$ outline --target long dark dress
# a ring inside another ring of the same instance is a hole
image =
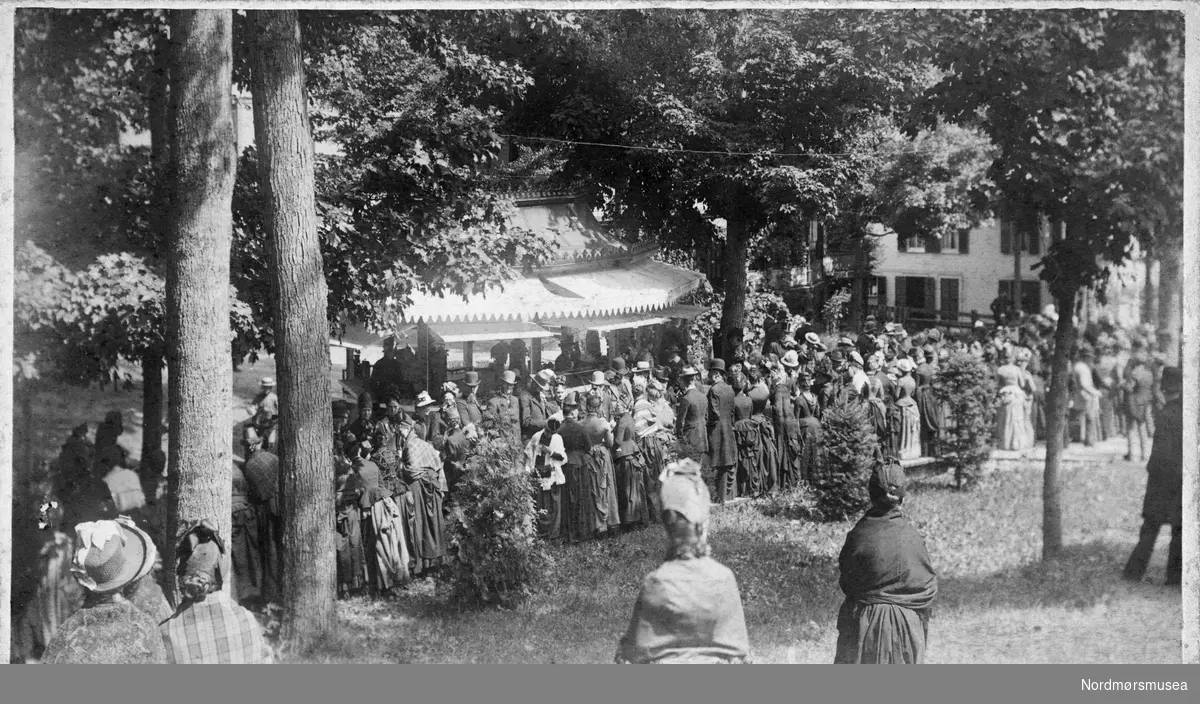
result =
[[[444,492],[441,474],[442,460],[432,445],[416,437],[414,433],[408,437],[403,458],[403,481],[407,484],[410,494],[411,512],[408,518],[411,527],[413,567],[413,574],[418,575],[429,569],[441,564],[447,555],[447,545],[443,507]]]
[[[800,429],[801,447],[799,459],[800,479],[807,482],[822,474],[824,465],[822,452],[823,448],[823,435],[821,423],[816,416],[817,402],[815,396],[809,392],[805,392],[798,397],[795,403],[795,409]]]
[[[758,425],[761,463],[761,486],[758,492],[751,496],[761,496],[775,489],[779,480],[778,447],[774,424],[771,417],[771,392],[764,382],[760,382],[747,393],[751,401],[751,419]]]
[[[785,382],[777,385],[772,389],[772,402],[778,451],[777,456],[779,472],[779,490],[786,492],[797,487],[801,478],[800,461],[802,449],[802,438],[800,425],[796,416],[789,383]]]
[[[748,394],[740,389],[734,399],[734,433],[737,450],[736,476],[737,480],[737,495],[742,496],[760,496],[764,490],[764,473],[761,436],[761,429],[759,423],[753,419],[753,403]]]
[[[336,512],[335,516],[337,533],[337,569],[338,591],[342,593],[361,590],[365,584],[366,566],[362,532],[361,510],[359,506],[359,498],[362,488],[361,482],[356,472],[349,470],[338,477],[336,488]]]
[[[590,497],[592,501],[593,514],[592,530],[596,533],[606,532],[612,527],[620,525],[619,505],[614,466],[609,448],[612,444],[613,438],[608,422],[598,416],[590,415],[581,423],[589,441],[589,449],[583,464],[584,472],[590,485]]]
[[[840,586],[846,597],[838,613],[838,639],[835,663],[923,663],[926,651],[929,609],[937,593],[937,580],[923,539],[897,507],[885,510],[872,508],[850,532],[839,557]]]
[[[567,461],[563,468],[565,482],[565,496],[562,506],[564,514],[562,520],[566,530],[566,538],[572,542],[578,542],[591,537],[594,530],[596,505],[592,495],[592,486],[585,464],[591,446],[587,434],[578,420],[566,419],[559,430],[567,456]]]
[[[920,432],[921,454],[926,457],[940,457],[939,443],[941,431],[945,424],[943,414],[943,407],[929,379],[921,376],[919,385],[915,393],[915,398],[920,418]]]
[[[614,472],[616,480],[620,523],[627,526],[642,525],[648,521],[645,491],[645,467],[639,451],[633,416],[626,411],[618,418],[614,432]]]

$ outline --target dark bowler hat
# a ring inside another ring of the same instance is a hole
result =
[[[628,373],[625,360],[621,357],[616,357],[611,360],[610,369],[618,374],[623,375]]]
[[[472,387],[476,387],[480,385],[480,377],[478,372],[474,371],[466,371],[464,382],[466,386]]]
[[[726,365],[724,360],[720,358],[713,358],[709,363],[708,367],[709,371],[715,371],[726,372]]]

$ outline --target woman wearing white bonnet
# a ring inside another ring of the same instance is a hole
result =
[[[735,577],[729,569],[712,558],[707,541],[707,528],[711,501],[709,492],[701,477],[699,463],[686,459],[667,466],[661,478],[662,523],[668,537],[668,550],[664,563],[644,579],[627,632],[620,641],[615,660],[619,663],[645,664],[688,663],[746,663],[750,657],[748,637],[740,594]]]

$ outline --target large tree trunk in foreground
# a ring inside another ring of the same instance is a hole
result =
[[[252,82],[254,117],[264,215],[272,259],[272,287],[275,304],[274,324],[280,409],[279,453],[283,523],[283,542],[281,588],[284,613],[284,639],[299,651],[335,627],[336,563],[333,466],[330,440],[332,433],[326,285],[318,236],[314,189],[314,157],[308,114],[297,11],[253,11]]]
[[[1062,551],[1062,511],[1059,492],[1058,477],[1066,432],[1069,399],[1068,380],[1077,331],[1070,311],[1074,310],[1077,290],[1070,290],[1056,298],[1056,307],[1060,311],[1055,333],[1055,343],[1051,366],[1052,377],[1047,400],[1047,441],[1043,489],[1043,560],[1052,560]]]
[[[748,286],[748,236],[745,219],[737,215],[729,215],[727,219],[726,241],[723,250],[723,289],[724,295],[719,332],[714,344],[714,355],[724,358],[729,356],[726,343],[727,335],[732,331],[742,328],[744,324]]]
[[[1183,418],[1193,420],[1183,425],[1183,541],[1184,549],[1182,609],[1183,628],[1182,641],[1182,663],[1200,664],[1200,549],[1196,549],[1200,544],[1200,468],[1198,464],[1200,441],[1200,344],[1193,332],[1186,340],[1181,366],[1183,370]],[[1194,237],[1183,243],[1183,278],[1190,292],[1185,301],[1185,312],[1192,326],[1200,313],[1200,254],[1200,247]],[[1197,208],[1193,200],[1184,207],[1187,219],[1194,223],[1197,215]],[[1190,49],[1198,43],[1193,39]]]
[[[141,460],[143,464],[151,460],[153,452],[161,450],[164,402],[162,371],[163,367],[163,358],[156,354],[149,354],[142,358],[143,392],[142,402],[143,410],[143,434],[141,450]]]
[[[0,412],[0,521],[0,665],[10,662],[13,531],[12,525],[13,471],[13,353],[14,349],[13,330],[14,308],[12,282],[14,278],[13,263],[14,239],[14,135],[13,112],[14,42],[14,8],[6,7],[0,10],[0,222],[5,223],[0,229],[0,331],[0,404],[8,412]]]
[[[231,537],[231,474],[230,408],[232,393],[232,368],[229,295],[233,189],[236,165],[232,113],[232,10],[179,10],[170,12],[171,50],[171,147],[168,186],[170,193],[167,282],[167,349],[169,397],[169,524],[174,538],[193,521],[210,519],[226,541]],[[176,546],[168,543],[163,565],[173,575]],[[228,552],[221,567],[226,591],[233,586]],[[169,580],[172,597],[176,591],[174,580]]]

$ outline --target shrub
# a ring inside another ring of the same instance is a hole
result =
[[[767,291],[756,291],[747,296],[742,328],[745,342],[756,351],[762,349],[766,336],[767,325],[771,320],[782,319],[788,320],[790,330],[796,326],[786,303],[778,294]],[[720,327],[724,293],[695,294],[688,300],[697,305],[707,305],[709,310],[695,318],[690,325],[690,363],[702,366],[711,355],[713,339]]]
[[[461,603],[513,603],[524,598],[550,567],[550,560],[537,534],[536,507],[533,496],[535,485],[530,474],[525,471],[523,449],[518,440],[501,432],[493,415],[486,412],[481,424],[481,435],[465,465],[463,474],[456,489],[456,498],[453,512],[451,548],[458,554],[452,566],[455,600]]]
[[[869,502],[867,485],[879,451],[879,445],[865,405],[840,395],[826,410],[822,420],[824,445],[821,472],[811,479],[816,519],[828,521],[842,520],[865,508]]]
[[[944,452],[953,453],[946,456],[954,468],[956,484],[960,487],[971,485],[977,480],[983,465],[989,457],[993,444],[998,393],[997,384],[992,369],[982,361],[967,353],[952,354],[940,367],[934,385],[937,397],[946,405],[950,427],[943,430],[942,445]]]
[[[822,309],[822,321],[827,331],[837,331],[847,314],[852,295],[849,288],[843,288],[836,292],[827,299]]]

